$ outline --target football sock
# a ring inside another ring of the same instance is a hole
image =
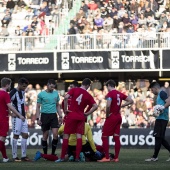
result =
[[[58,139],[53,139],[52,142],[52,155],[56,154],[55,153],[58,141]]]
[[[104,149],[103,146],[99,145],[96,145],[96,150],[102,153],[104,153]]]
[[[76,159],[79,159],[79,156],[82,149],[82,138],[78,138],[77,140],[76,153]]]
[[[109,148],[108,137],[103,137],[102,135],[103,148],[105,155],[106,159],[109,159]]]
[[[115,146],[115,154],[114,159],[117,159],[119,157],[120,147],[121,147],[120,140],[119,136],[114,136]]]
[[[155,138],[155,144],[154,153],[153,157],[156,158],[157,158],[158,155],[161,147],[162,142],[162,138],[156,137]]]
[[[47,145],[47,141],[42,140],[42,145],[44,154],[47,154],[47,148],[48,150]]]
[[[68,148],[68,139],[63,139],[62,149],[61,154],[61,159],[64,159]]]
[[[5,142],[4,142],[0,140],[0,150],[2,154],[3,158],[7,159],[8,158],[6,152]]]
[[[12,157],[15,158],[17,157],[17,143],[18,139],[13,138],[12,141]]]
[[[164,139],[162,139],[162,144],[170,153],[170,146],[168,142]]]
[[[58,160],[58,156],[54,155],[42,154],[41,153],[41,157],[51,161],[55,161]]]
[[[21,153],[22,157],[26,157],[27,145],[27,139],[22,138],[21,143]]]

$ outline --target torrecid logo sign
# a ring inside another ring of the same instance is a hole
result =
[[[38,58],[30,58],[18,57],[17,60],[18,60],[18,64],[21,65],[28,65],[37,64],[41,65],[45,64],[49,64],[49,58],[46,57],[42,58],[44,57],[40,58],[42,57]]]

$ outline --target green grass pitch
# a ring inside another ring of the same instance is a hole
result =
[[[20,162],[0,163],[0,170],[52,170],[166,170],[170,169],[170,162],[166,162],[166,160],[169,156],[168,152],[164,149],[161,150],[159,156],[159,161],[155,162],[144,162],[144,159],[148,158],[152,155],[153,151],[153,149],[121,149],[120,156],[120,162],[116,163],[112,162],[106,163],[91,162],[77,163],[71,162],[57,163],[49,161],[45,161],[41,159],[35,162]],[[29,158],[33,159],[34,156],[37,150],[35,149],[28,149],[27,153],[28,153]],[[10,158],[11,158],[11,150],[9,149],[8,148],[7,152]],[[58,149],[56,154],[60,155],[60,149]],[[18,153],[20,153],[20,150],[18,150]],[[113,152],[113,149],[109,151]],[[20,156],[20,154],[17,155]]]

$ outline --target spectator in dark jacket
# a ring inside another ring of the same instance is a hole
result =
[[[11,14],[12,14],[15,6],[15,2],[12,0],[8,0],[7,5],[6,3],[6,8],[9,9]]]

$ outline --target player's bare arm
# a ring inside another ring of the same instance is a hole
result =
[[[112,100],[107,100],[106,107],[106,118],[109,117],[110,113],[110,108]]]
[[[40,117],[40,103],[37,103],[36,110],[36,117],[37,123],[40,127],[42,123],[41,124]]]
[[[67,113],[71,111],[68,110],[68,100],[70,96],[71,95],[67,94],[66,95],[64,98],[64,111],[65,115],[69,114]]]
[[[124,106],[132,105],[134,102],[130,96],[129,96],[124,100],[127,101],[123,104],[122,105],[121,107],[126,107]]]
[[[98,107],[99,106],[95,103],[96,104],[93,104],[91,108],[88,112],[84,113],[85,116],[87,116],[93,113]]]
[[[62,121],[62,114],[61,110],[60,105],[58,102],[56,105],[57,112],[59,116],[59,122],[61,125]]]
[[[9,109],[18,117],[21,119],[23,120],[21,121],[25,121],[25,118],[12,106],[11,103],[9,103],[7,104],[8,108]]]

